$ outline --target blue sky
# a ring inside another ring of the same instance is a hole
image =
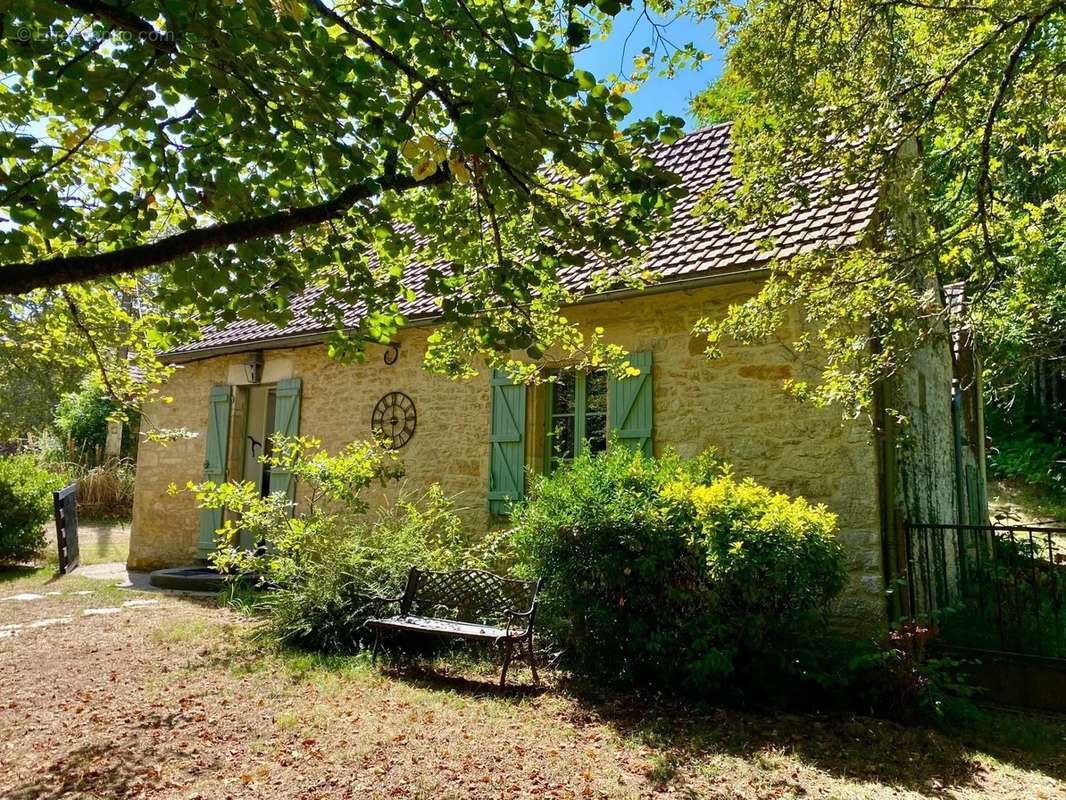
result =
[[[634,107],[629,120],[651,115],[658,110],[686,118],[686,131],[693,128],[692,118],[688,112],[689,99],[710,83],[720,74],[722,67],[722,52],[718,45],[713,22],[698,22],[688,17],[672,19],[655,17],[657,24],[666,26],[663,30],[664,36],[678,47],[691,42],[713,55],[712,60],[703,64],[699,69],[683,69],[672,79],[654,75],[635,93],[629,96]],[[654,41],[653,28],[647,19],[641,17],[642,7],[622,10],[615,18],[613,28],[606,40],[595,41],[575,56],[576,67],[592,71],[598,78],[629,71],[633,57]]]

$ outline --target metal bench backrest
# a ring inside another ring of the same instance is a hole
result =
[[[487,571],[474,569],[449,571],[427,571],[412,567],[401,603],[401,614],[412,615],[498,626],[505,626],[512,618],[510,613],[526,614],[532,611],[539,589],[540,582],[503,577]]]

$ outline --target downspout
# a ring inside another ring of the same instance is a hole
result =
[[[898,463],[895,450],[895,421],[888,418],[884,379],[874,385],[874,414],[878,455],[877,462],[879,476],[882,570],[884,585],[887,591],[885,611],[890,625],[904,614],[901,599],[894,585],[901,576],[900,571],[903,521],[898,509]]]
[[[989,519],[987,488],[986,439],[984,407],[985,407],[983,377],[980,361],[977,356],[976,349],[972,347],[971,354],[974,364],[974,400],[976,423],[976,441],[973,443],[978,466],[979,482],[979,507],[983,523],[987,523]]]

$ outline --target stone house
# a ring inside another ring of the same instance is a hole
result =
[[[611,429],[624,441],[651,454],[670,447],[690,457],[714,445],[738,472],[783,492],[826,504],[838,517],[851,575],[840,615],[864,620],[885,619],[886,589],[901,569],[901,521],[905,515],[950,523],[978,503],[977,490],[958,481],[959,461],[982,470],[981,434],[964,424],[953,385],[972,352],[945,340],[926,347],[883,392],[893,392],[893,407],[909,409],[905,430],[880,407],[876,418],[842,421],[838,409],[819,409],[793,401],[781,391],[783,378],[817,378],[818,365],[806,363],[784,345],[798,333],[798,314],[778,340],[755,346],[726,346],[720,359],[708,360],[691,328],[700,317],[717,315],[756,291],[770,260],[828,244],[843,247],[861,241],[883,204],[877,186],[858,187],[832,203],[788,214],[769,227],[733,232],[688,214],[699,192],[719,180],[730,181],[729,127],[719,126],[691,134],[658,153],[665,166],[680,174],[691,192],[676,214],[673,230],[653,242],[648,259],[662,279],[644,292],[608,292],[587,298],[566,312],[582,328],[603,327],[609,339],[627,348],[641,375],[618,381],[599,374],[561,373],[555,384],[524,387],[494,374],[458,382],[425,371],[420,361],[435,321],[433,299],[420,295],[402,308],[408,324],[391,345],[370,347],[365,364],[343,365],[330,360],[322,343],[325,333],[305,312],[314,294],[293,299],[293,321],[283,329],[248,321],[205,331],[201,339],[168,354],[178,368],[163,392],[174,400],[144,409],[154,426],[194,430],[199,436],[163,445],[144,441],[139,450],[129,566],[140,569],[185,565],[205,556],[220,518],[218,512],[198,511],[188,493],[167,494],[168,484],[238,477],[300,497],[301,490],[286,474],[268,474],[257,459],[273,431],[317,436],[329,452],[370,435],[375,418],[396,438],[409,489],[438,483],[462,505],[465,523],[478,531],[505,524],[508,504],[523,495],[529,475],[551,467],[547,453],[604,447]],[[973,380],[966,386],[979,421],[980,403]],[[778,248],[764,252],[757,243],[772,234]]]

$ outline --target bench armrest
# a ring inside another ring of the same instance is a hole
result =
[[[525,635],[531,632],[535,607],[527,611],[521,612],[509,609],[506,612],[509,618],[506,629],[509,637],[513,629],[518,629],[520,622],[522,635]]]

